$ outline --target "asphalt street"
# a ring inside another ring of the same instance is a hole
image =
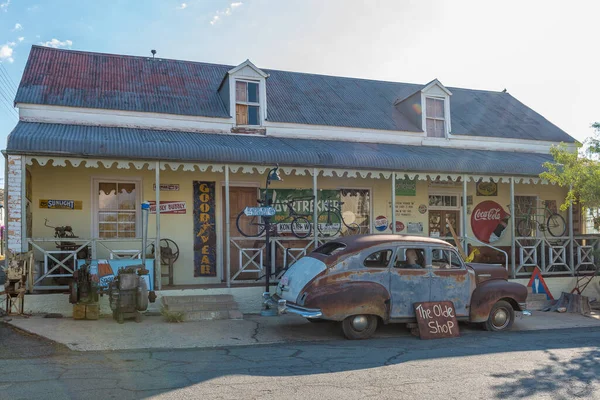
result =
[[[337,338],[329,342],[246,346],[228,348],[121,352],[74,352],[34,336],[24,334],[0,322],[0,399],[121,399],[144,398],[179,399],[360,399],[365,398],[388,399],[458,399],[553,398],[557,399],[600,398],[600,328],[582,328],[547,331],[494,333],[479,331],[467,333],[458,338],[425,341],[409,336],[361,341],[349,341]]]

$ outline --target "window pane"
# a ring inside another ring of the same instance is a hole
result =
[[[136,210],[136,203],[135,205],[136,198],[135,183],[119,183],[118,186],[119,193],[118,194],[118,205],[120,210]]]
[[[237,104],[236,107],[236,121],[237,125],[247,125],[248,123],[248,107],[247,105],[243,105]]]
[[[257,106],[248,106],[248,120],[247,124],[250,125],[260,125],[259,112],[259,107]]]
[[[341,188],[341,200],[344,204],[342,206],[342,216],[346,224],[355,223],[359,225],[360,233],[364,234],[370,232],[370,191],[367,189],[361,189]],[[345,234],[348,230],[345,225],[342,224],[342,234]]]
[[[240,101],[245,102],[247,101],[247,83],[245,82],[236,81],[236,101]]]
[[[425,253],[424,249],[420,248],[410,248],[408,249],[398,249],[397,256],[394,265],[395,268],[410,269],[418,269],[425,268]]]
[[[247,84],[248,92],[248,102],[251,102],[258,103],[259,101],[258,87],[259,87],[257,83],[249,83]]]
[[[444,118],[444,101],[442,100],[435,100],[435,106],[434,117],[437,118]]]
[[[435,100],[431,98],[426,98],[426,116],[431,118],[435,117],[434,112],[435,114],[435,107],[434,102]]]
[[[392,250],[383,250],[372,254],[367,257],[364,262],[365,267],[372,268],[387,268],[391,259],[392,254]]]
[[[108,183],[100,182],[99,185],[99,189],[98,193],[99,197],[99,208],[102,209],[113,209],[113,210],[117,208],[117,183]]]
[[[444,121],[440,120],[435,120],[435,136],[438,137],[445,137]]]
[[[427,136],[434,137],[435,137],[435,120],[427,118],[426,121],[426,126]]]

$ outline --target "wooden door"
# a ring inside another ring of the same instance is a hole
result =
[[[452,238],[451,232],[445,219],[448,219],[454,230],[457,235],[460,236],[460,225],[459,220],[460,212],[457,210],[429,210],[429,237]]]
[[[236,224],[237,216],[248,206],[257,206],[257,201],[259,193],[257,187],[230,187],[230,234],[231,238],[239,238],[243,236],[238,230]],[[226,243],[225,230],[223,228],[223,248],[228,245],[230,246],[231,264],[231,276],[236,274],[240,267],[239,250],[235,245]],[[244,246],[243,248],[247,247],[251,248],[256,244],[258,244],[259,238],[249,238],[241,242],[236,240],[237,243]],[[248,273],[238,276],[237,280],[256,278],[256,272],[250,277]],[[226,280],[226,257],[223,253],[224,267],[224,271],[223,275]],[[223,210],[225,210],[225,188],[223,188]],[[223,212],[223,220],[225,223],[225,212]]]

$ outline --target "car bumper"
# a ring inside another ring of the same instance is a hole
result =
[[[520,311],[526,311],[527,307],[527,303],[525,302],[523,303],[518,303],[518,305],[520,309]]]
[[[299,306],[295,304],[289,303],[284,299],[279,298],[276,294],[272,296],[267,292],[263,293],[264,305],[268,308],[277,310],[278,315],[289,313],[299,315],[306,318],[319,318],[323,315],[320,309],[314,309],[306,308]]]

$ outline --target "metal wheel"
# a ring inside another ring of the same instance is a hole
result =
[[[265,223],[261,221],[260,217],[254,216],[246,216],[243,211],[237,216],[236,222],[236,226],[238,230],[243,236],[248,237],[257,237],[262,235],[266,228]]]
[[[291,226],[291,230],[294,235],[299,238],[305,238],[310,236],[312,229],[310,222],[307,218],[303,217],[297,217],[292,221]]]
[[[507,301],[501,300],[494,304],[485,325],[486,330],[491,331],[501,331],[510,329],[513,324],[514,320],[514,311],[511,305]]]
[[[175,263],[179,257],[180,251],[178,246],[173,240],[166,238],[160,240],[160,244],[161,248],[166,247],[166,248],[170,248],[174,257],[173,263]],[[154,255],[155,253],[155,245],[154,243],[150,243],[151,249],[151,254]],[[162,263],[166,265],[168,260],[167,260],[163,258],[163,254],[161,251],[161,255]]]
[[[560,237],[564,235],[566,231],[566,223],[564,219],[560,214],[554,213],[548,217],[547,224],[546,224],[548,232],[555,237]]]
[[[329,211],[324,211],[319,214],[317,221],[317,228],[320,236],[325,237],[332,237],[336,236],[340,233],[341,229],[342,223],[340,216],[336,213]]]
[[[376,316],[372,315],[354,315],[346,318],[342,324],[342,329],[346,338],[352,340],[361,340],[370,338],[376,330],[378,321]]]
[[[518,236],[525,237],[533,236],[534,226],[533,222],[528,218],[526,219],[522,219],[517,225],[517,232]]]
[[[347,229],[344,232],[344,236],[348,236],[358,234],[360,233],[360,226],[356,223],[351,223],[346,226]]]

